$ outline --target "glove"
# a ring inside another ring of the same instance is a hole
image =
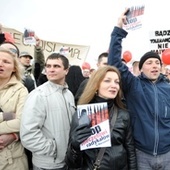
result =
[[[78,151],[79,149],[80,151],[80,144],[84,141],[90,136],[92,135],[92,130],[90,129],[91,125],[89,124],[83,124],[76,127],[76,128],[73,132],[71,138],[72,143],[71,144],[74,150]]]

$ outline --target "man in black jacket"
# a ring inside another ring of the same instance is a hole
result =
[[[107,65],[108,57],[108,52],[105,52],[101,53],[98,57],[97,67],[99,68],[100,67],[106,66]],[[83,92],[83,90],[84,90],[87,83],[89,79],[90,78],[88,78],[84,80],[80,85],[76,93],[75,98],[75,102],[77,103],[80,97]]]

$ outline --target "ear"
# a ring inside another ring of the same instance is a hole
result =
[[[65,70],[65,75],[67,75],[69,70],[69,68]]]
[[[12,72],[12,73],[16,72],[16,68],[14,68]]]

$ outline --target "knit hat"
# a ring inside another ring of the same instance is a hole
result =
[[[91,67],[89,63],[88,62],[84,62],[82,65],[82,70],[88,69],[89,71],[91,68]]]
[[[33,59],[33,57],[27,52],[21,52],[19,58],[26,56],[27,56],[31,59]]]
[[[141,58],[139,62],[139,69],[140,71],[142,67],[144,62],[148,59],[151,58],[155,58],[159,59],[160,63],[162,63],[161,60],[160,56],[156,53],[152,51],[148,51],[150,52],[145,53]]]

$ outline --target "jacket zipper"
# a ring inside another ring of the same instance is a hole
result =
[[[155,85],[156,84],[153,84],[155,96],[155,109],[154,107],[155,112],[154,125],[155,139],[154,146],[153,155],[156,156],[157,154],[158,146],[159,142],[159,138],[158,123],[158,99],[157,101],[158,97],[157,89]]]

